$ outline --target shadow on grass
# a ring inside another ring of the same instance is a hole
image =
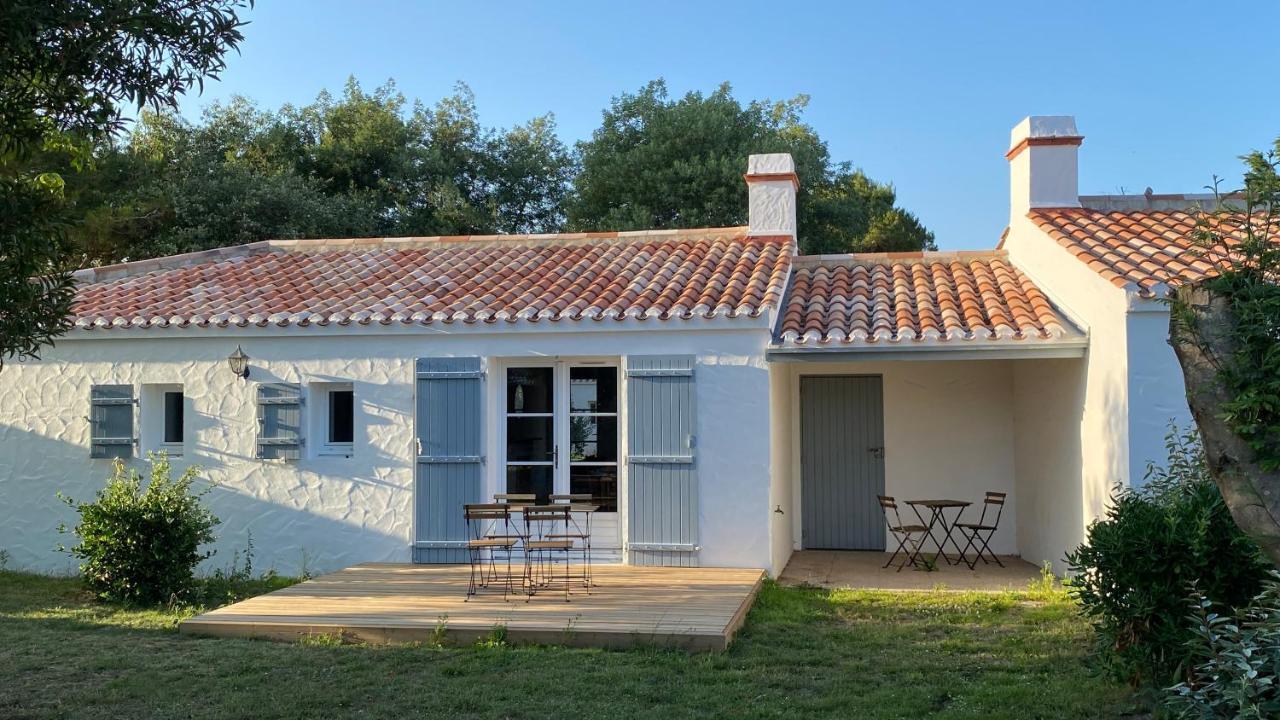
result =
[[[185,598],[165,606],[141,606],[99,601],[76,577],[59,577],[0,570],[0,620],[21,620],[36,621],[65,630],[118,630],[128,632],[148,632],[175,633],[181,620],[218,607],[296,584],[300,580],[270,574],[251,579],[216,577],[198,579]]]

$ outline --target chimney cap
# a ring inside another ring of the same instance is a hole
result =
[[[747,175],[773,175],[792,174],[796,173],[794,161],[790,153],[771,153],[767,154],[749,154]]]
[[[1061,115],[1057,116],[1027,116],[1011,130],[1010,145],[1006,157],[1010,159],[1029,145],[1080,145],[1083,139],[1077,128],[1074,116]]]

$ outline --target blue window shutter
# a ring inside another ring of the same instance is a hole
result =
[[[467,563],[465,545],[467,534],[462,505],[481,501],[482,467],[482,369],[480,357],[464,358],[423,358],[416,362],[417,395],[416,416],[415,538],[413,560],[420,563]]]
[[[629,356],[626,361],[628,396],[628,559],[631,564],[642,565],[694,566],[698,564],[698,496],[696,455],[695,360],[694,356]]]
[[[91,389],[91,410],[90,414],[91,442],[91,458],[132,458],[135,438],[134,425],[134,412],[135,404],[132,385],[93,385]]]
[[[302,432],[303,419],[301,385],[294,383],[262,383],[257,386],[258,430],[256,455],[262,459],[297,460],[301,458],[304,440]]]

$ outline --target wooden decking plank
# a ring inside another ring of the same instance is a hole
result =
[[[508,641],[613,647],[647,643],[702,650],[724,648],[740,628],[763,580],[763,571],[713,568],[660,568],[613,565],[597,566],[592,573],[596,583],[589,596],[577,587],[566,604],[562,592],[548,589],[528,600],[515,594],[506,602],[493,590],[464,602],[469,570],[466,566],[442,566],[361,564],[192,618],[180,625],[183,632],[211,635],[296,639],[323,632],[374,642],[412,642],[434,639],[440,630],[454,641],[485,637],[495,625],[504,625]]]

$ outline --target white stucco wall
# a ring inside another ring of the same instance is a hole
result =
[[[1025,217],[1013,217],[1004,245],[1013,261],[1090,335],[1082,428],[1085,523],[1099,515],[1115,484],[1140,486],[1148,463],[1165,459],[1164,439],[1171,421],[1184,427],[1192,422],[1186,402],[1181,370],[1168,342],[1168,311],[1160,301],[1140,298],[1132,289],[1118,288],[1077,259]]]
[[[1131,297],[1129,313],[1127,317],[1129,398],[1130,480],[1136,486],[1143,481],[1148,463],[1162,464],[1166,458],[1165,438],[1172,423],[1183,429],[1194,426],[1187,401],[1182,371],[1175,354],[1168,341],[1169,317],[1167,306],[1156,300]]]
[[[792,429],[792,418],[794,403],[798,402],[798,395],[793,392],[792,384],[793,378],[791,365],[775,363],[770,365],[770,394],[774,420],[771,424],[771,475],[770,492],[771,524],[770,529],[772,566],[780,573],[784,568],[797,544],[792,540],[798,520],[793,499],[796,489],[792,466],[792,451],[794,439]]]
[[[1101,277],[1046,235],[1027,218],[1014,216],[1004,243],[1012,261],[1029,276],[1072,321],[1090,336],[1085,361],[1086,373],[1080,408],[1080,453],[1081,459],[1079,496],[1081,528],[1102,514],[1114,485],[1130,483],[1129,382],[1129,351],[1126,293]],[[1070,507],[1063,511],[1074,515],[1077,509]]]
[[[365,561],[407,561],[413,532],[414,358],[426,356],[455,356],[564,358],[676,353],[696,355],[701,563],[709,565],[773,568],[770,538],[770,384],[762,350],[768,341],[767,318],[735,330],[709,320],[687,331],[666,331],[647,325],[639,332],[510,330],[497,334],[470,330],[390,331],[380,334],[329,328],[307,328],[288,331],[113,331],[88,339],[66,338],[37,361],[7,364],[0,374],[0,547],[9,552],[14,567],[60,572],[74,570],[71,559],[55,551],[58,523],[74,523],[74,513],[55,499],[58,490],[77,498],[90,498],[109,473],[109,460],[89,460],[89,392],[92,384],[125,383],[181,383],[187,398],[187,446],[178,466],[197,463],[216,486],[207,501],[221,520],[213,567],[226,565],[252,532],[256,568],[295,574],[305,564],[313,572]],[[353,382],[357,407],[355,452],[351,458],[309,457],[293,464],[254,460],[255,382]],[[488,488],[500,487],[495,406],[486,411]],[[252,376],[247,384],[231,375],[224,359],[238,343],[251,358]]]
[[[1018,553],[1016,522],[1020,504],[1015,476],[1013,379],[1012,366],[1016,361],[918,361],[780,364],[787,374],[792,398],[798,398],[800,375],[847,374],[882,375],[883,383],[886,494],[902,499],[956,499],[974,502],[967,515],[976,521],[984,491],[1008,492],[1004,516],[991,545],[998,554]],[[791,433],[792,526],[794,547],[801,548],[802,488],[798,402],[794,399],[786,414]],[[905,519],[913,517],[904,505]],[[781,408],[775,408],[781,423]]]
[[[1049,560],[1057,573],[1065,572],[1064,555],[1082,541],[1086,525],[1084,487],[1081,482],[1083,459],[1081,448],[1087,362],[1083,359],[1057,359],[1013,363],[1016,489],[1019,501],[1019,511],[1016,520],[1017,544],[1023,558],[1038,564]]]

